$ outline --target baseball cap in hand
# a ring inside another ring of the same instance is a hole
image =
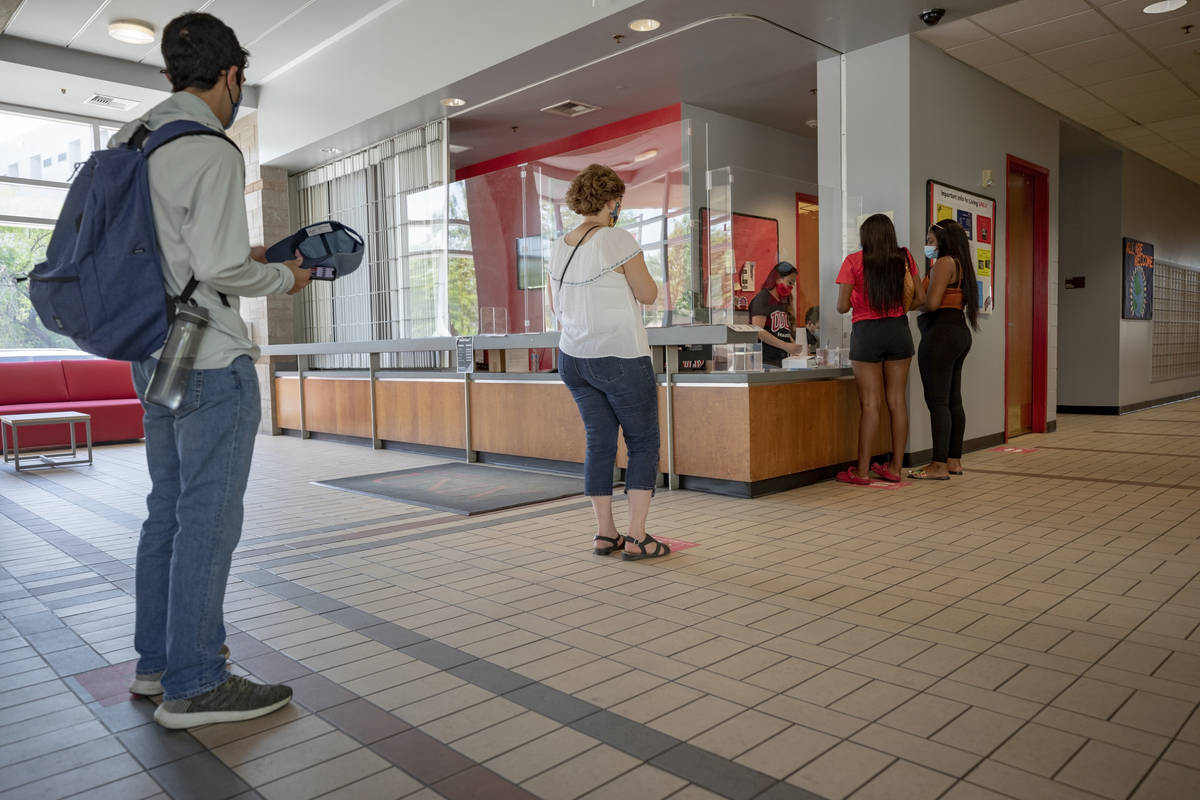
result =
[[[304,258],[303,268],[331,267],[335,269],[337,277],[344,277],[357,269],[363,259],[364,249],[363,239],[357,232],[337,221],[330,220],[305,226],[290,236],[272,245],[266,252],[267,262],[278,263],[293,259],[297,249]]]

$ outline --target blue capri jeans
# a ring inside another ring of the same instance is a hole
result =
[[[650,358],[575,358],[559,351],[559,372],[578,406],[586,431],[585,496],[611,496],[613,471],[617,452],[618,426],[623,430],[628,454],[624,489],[653,491],[658,478],[659,436],[657,401],[657,383]]]

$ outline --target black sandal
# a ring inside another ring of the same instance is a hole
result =
[[[625,538],[619,533],[615,539],[609,537],[597,536],[593,538],[597,541],[610,543],[609,547],[595,547],[593,551],[595,555],[606,556],[618,551],[622,548]]]
[[[623,554],[623,560],[631,561],[666,556],[671,552],[669,546],[653,538],[651,535],[647,534],[645,540],[639,542],[628,537],[625,537],[626,544],[632,544],[640,549],[640,553],[632,553],[626,549]],[[646,545],[652,543],[656,546],[654,552],[647,552]]]

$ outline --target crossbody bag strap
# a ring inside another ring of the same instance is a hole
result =
[[[565,265],[563,270],[558,279],[559,287],[560,291],[571,262],[574,256],[587,237],[592,231],[602,227],[597,225],[588,229],[577,244],[574,247]]]

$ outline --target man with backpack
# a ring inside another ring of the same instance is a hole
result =
[[[212,15],[190,12],[171,21],[163,32],[161,47],[173,95],[115,135],[110,147],[120,146],[182,119],[204,126],[159,146],[148,157],[148,182],[165,288],[170,297],[184,296],[210,313],[183,401],[174,411],[145,400],[158,353],[132,364],[134,383],[143,402],[147,461],[153,483],[137,552],[135,645],[139,658],[131,693],[164,696],[154,719],[169,729],[260,717],[288,704],[293,691],[287,686],[258,684],[227,672],[223,604],[232,555],[241,535],[243,503],[261,411],[254,361],[259,355],[240,316],[238,298],[299,292],[312,278],[300,259],[267,264],[263,248],[250,249],[244,197],[244,160],[235,145],[223,136],[239,111],[247,54],[230,28]]]

